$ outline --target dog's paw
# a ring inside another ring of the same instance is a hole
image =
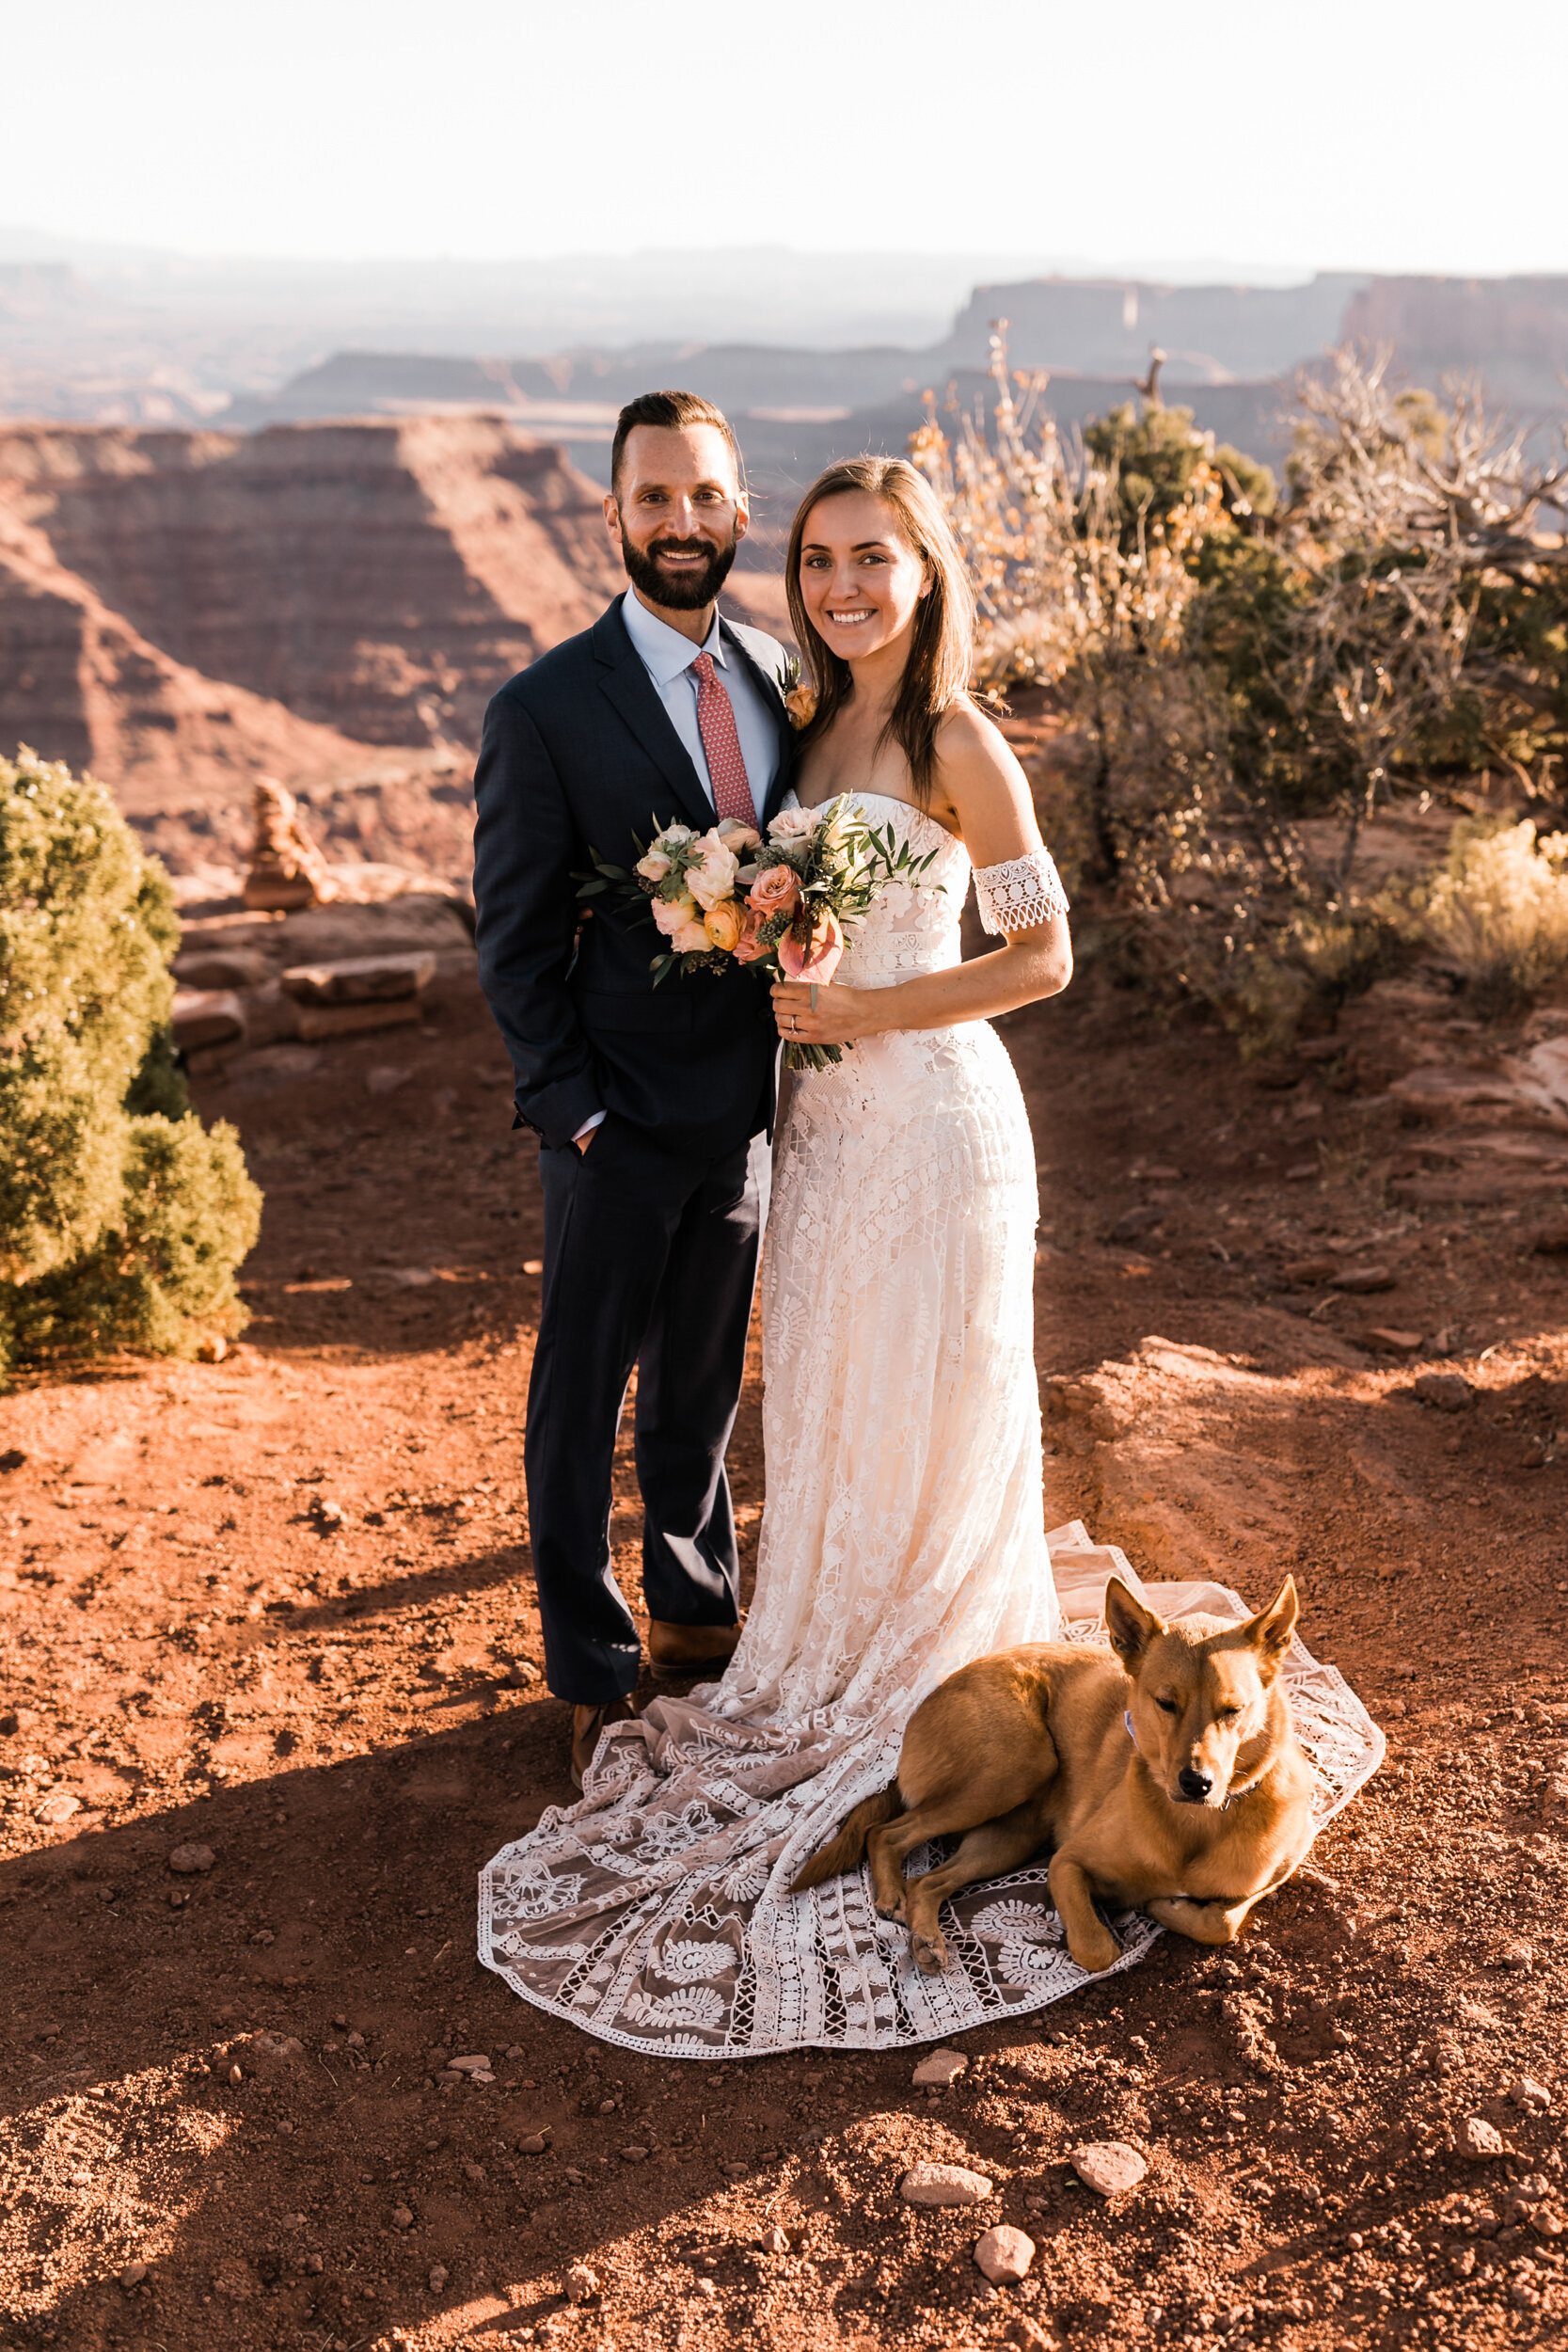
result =
[[[928,1936],[918,1934],[911,1937],[911,1952],[917,1969],[922,1973],[935,1975],[945,1971],[949,1962],[948,1948],[939,1930]]]
[[[1121,1946],[1107,1929],[1097,1933],[1071,1935],[1068,1938],[1069,1953],[1075,1963],[1091,1975],[1101,1973],[1113,1966],[1121,1954]]]
[[[885,1903],[879,1899],[875,1903],[878,1915],[885,1920],[903,1923],[907,1921],[907,1903],[905,1895],[901,1894],[892,1901]]]

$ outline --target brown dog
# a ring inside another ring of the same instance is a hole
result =
[[[1110,1967],[1120,1949],[1095,1905],[1143,1909],[1163,1924],[1207,1945],[1234,1941],[1254,1904],[1291,1877],[1312,1843],[1311,1773],[1294,1738],[1279,1672],[1299,1613],[1291,1578],[1270,1607],[1242,1624],[1195,1617],[1168,1627],[1114,1576],[1105,1590],[1105,1620],[1115,1656],[1084,1645],[1027,1645],[979,1660],[950,1676],[918,1708],[906,1729],[895,1783],[862,1804],[795,1880],[797,1891],[819,1884],[869,1855],[879,1913],[908,1921],[916,1965],[936,1973],[949,1961],[938,1916],[942,1903],[963,1886],[1005,1874],[1051,1846],[1050,1889],[1073,1961],[1092,1973]],[[911,1883],[903,1877],[906,1859],[926,1840],[959,1835],[953,1858]]]

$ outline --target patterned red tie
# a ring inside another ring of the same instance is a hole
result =
[[[713,658],[705,650],[689,665],[698,679],[697,716],[717,816],[734,818],[754,828],[756,812],[729,695],[716,675]]]

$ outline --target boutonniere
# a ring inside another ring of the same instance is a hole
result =
[[[810,725],[816,714],[817,697],[815,689],[804,682],[799,656],[792,651],[784,655],[783,690],[784,706],[792,727],[799,732]]]

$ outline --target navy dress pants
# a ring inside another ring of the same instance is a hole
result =
[[[762,1136],[720,1158],[691,1158],[652,1145],[641,1130],[610,1112],[584,1154],[575,1146],[541,1150],[546,1232],[541,1320],[528,1398],[525,1457],[530,1523],[549,1690],[571,1704],[598,1705],[629,1694],[640,1677],[639,1633],[612,1574],[610,1536],[612,1465],[619,1418],[634,1364],[638,1369],[634,1454],[644,1511],[642,1581],[649,1615],[673,1624],[732,1626],[738,1618],[738,1560],[724,1455],[737,1408],[770,1170],[768,1144]]]

